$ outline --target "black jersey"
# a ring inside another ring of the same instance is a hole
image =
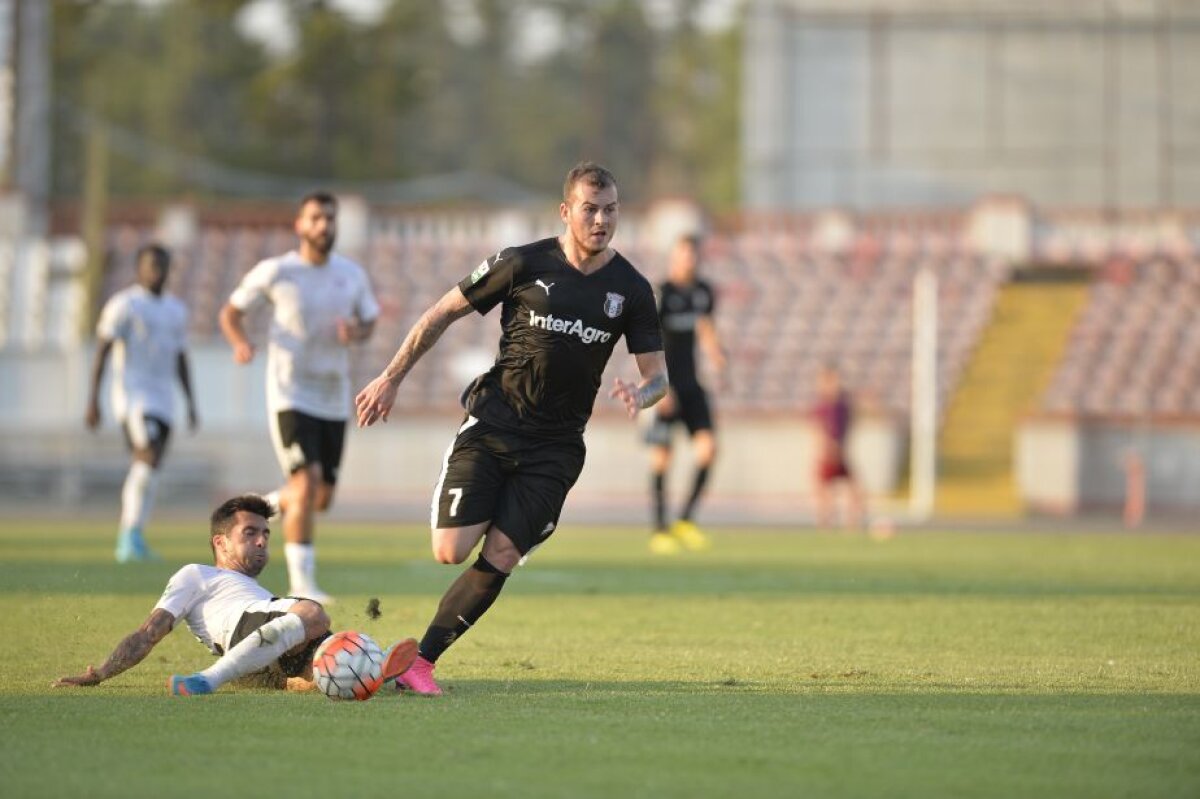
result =
[[[659,288],[659,315],[664,335],[664,348],[669,377],[673,386],[680,388],[699,384],[695,356],[695,332],[697,319],[711,316],[715,306],[715,294],[710,285],[702,280],[697,280],[688,286],[680,286],[669,281],[663,282]]]
[[[489,371],[475,380],[464,396],[464,405],[471,414],[500,426],[540,435],[576,434],[582,431],[590,416],[606,365],[620,337],[625,335],[628,351],[637,354],[662,350],[662,338],[650,284],[619,252],[599,270],[585,276],[568,262],[556,237],[504,250],[487,259],[458,285],[472,306],[483,315],[502,303],[502,330],[496,362]]]

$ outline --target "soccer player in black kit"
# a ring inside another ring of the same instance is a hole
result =
[[[619,216],[617,185],[609,170],[586,161],[568,172],[559,211],[566,228],[561,236],[503,250],[483,262],[420,317],[385,370],[356,396],[359,426],[387,420],[402,379],[451,323],[474,310],[484,314],[500,304],[502,328],[498,357],[490,370],[473,381],[462,397],[467,414],[447,454],[433,497],[432,542],[435,560],[449,564],[463,563],[482,539],[481,553],[447,590],[419,646],[419,657],[398,679],[399,686],[420,694],[441,694],[432,672],[440,655],[479,620],[497,598],[513,568],[554,533],[566,495],[581,472],[585,455],[583,436],[608,359],[622,335],[642,377],[637,384],[617,378],[610,395],[622,401],[630,417],[660,400],[669,389],[662,338],[651,285],[624,257],[609,247]]]
[[[649,543],[651,553],[674,554],[682,549],[701,550],[709,546],[709,540],[694,523],[693,516],[708,479],[716,455],[713,416],[707,393],[699,379],[695,354],[697,341],[713,365],[722,376],[727,363],[713,321],[716,294],[708,283],[697,276],[701,242],[695,235],[679,238],[672,250],[667,280],[659,286],[659,314],[664,336],[665,357],[672,385],[668,397],[654,407],[652,425],[647,429],[646,440],[651,448],[651,483],[654,512],[654,530]],[[668,527],[665,491],[666,475],[670,468],[672,430],[675,423],[684,424],[691,439],[695,471],[690,492],[676,521]]]

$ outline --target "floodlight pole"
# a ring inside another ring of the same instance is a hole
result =
[[[931,517],[934,509],[937,473],[936,455],[937,405],[938,279],[932,268],[923,265],[914,279],[913,291],[912,393],[910,428],[911,432],[910,463],[910,512],[914,520],[925,521]]]

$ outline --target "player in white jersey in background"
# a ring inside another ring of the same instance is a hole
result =
[[[190,382],[190,372],[186,349],[187,310],[180,300],[164,292],[171,257],[162,246],[150,245],[140,248],[136,258],[137,282],[112,296],[102,310],[97,328],[97,347],[93,363],[85,422],[92,431],[100,425],[100,384],[110,352],[114,354],[114,367],[111,382],[112,414],[122,425],[133,459],[122,490],[122,505],[116,555],[118,562],[157,559],[144,540],[144,529],[153,505],[160,466],[174,419],[174,382],[177,377],[185,395],[190,429],[197,428],[197,415]]]
[[[267,497],[282,510],[290,594],[328,603],[333,599],[317,586],[315,577],[314,516],[331,505],[341,459],[350,400],[349,345],[369,338],[380,310],[362,266],[331,252],[336,238],[337,199],[325,192],[313,192],[301,200],[294,228],[300,240],[298,249],[262,261],[247,273],[220,313],[220,323],[238,364],[250,363],[256,353],[243,327],[245,314],[266,303],[272,307],[267,366],[267,402],[272,441],[287,484]]]

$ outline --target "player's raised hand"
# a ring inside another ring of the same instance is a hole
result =
[[[81,687],[94,686],[101,683],[103,679],[93,666],[89,665],[84,673],[77,675],[63,677],[57,680],[53,683],[53,687]]]
[[[614,386],[609,396],[620,400],[625,404],[628,416],[634,419],[641,407],[641,399],[638,384],[622,380],[614,377]]]
[[[253,345],[247,342],[241,342],[233,345],[233,357],[235,362],[242,365],[250,363],[253,359],[255,354],[255,349]]]
[[[381,374],[360,391],[355,399],[358,425],[362,427],[367,427],[372,425],[377,421],[387,422],[396,397],[398,386],[385,376]]]

